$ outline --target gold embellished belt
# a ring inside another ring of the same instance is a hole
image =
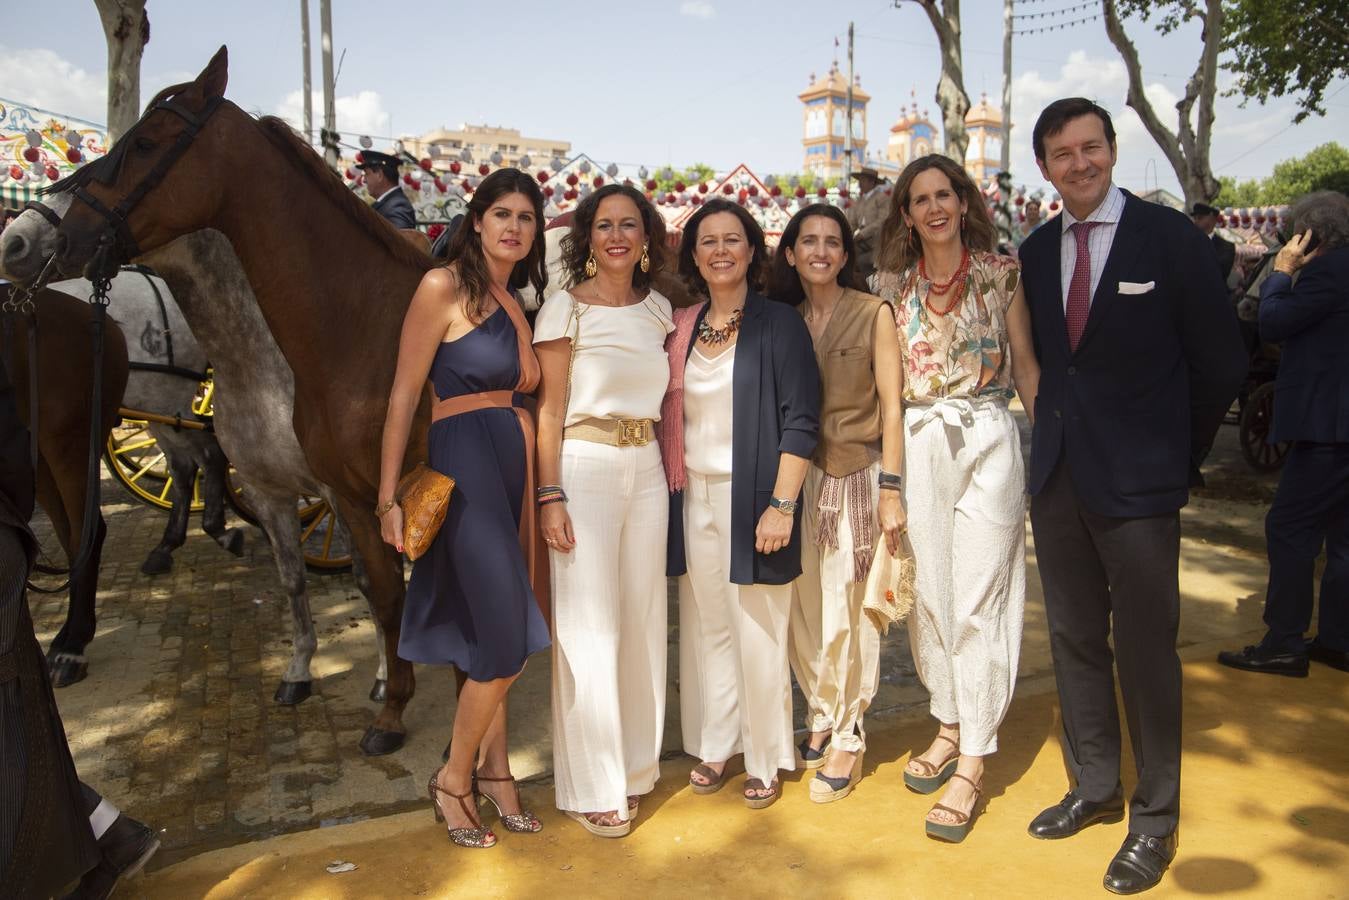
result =
[[[654,440],[654,421],[648,418],[636,419],[627,418],[615,419],[588,418],[564,428],[564,438],[617,446],[644,446]]]

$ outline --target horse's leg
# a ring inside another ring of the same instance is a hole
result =
[[[293,644],[291,660],[274,695],[275,702],[284,705],[297,705],[312,695],[311,661],[317,646],[317,638],[307,592],[306,574],[300,537],[301,527],[296,511],[296,496],[264,492],[251,485],[248,494],[254,511],[270,543],[280,582],[289,599],[292,616]]]
[[[202,529],[222,547],[236,557],[242,557],[244,549],[244,533],[241,527],[226,529],[225,497],[228,460],[214,435],[202,433],[199,443],[204,462],[202,466],[204,507],[202,519]]]
[[[87,676],[86,648],[96,632],[96,597],[101,548],[107,530],[99,509],[95,508],[96,526],[93,545],[84,567],[70,572],[69,602],[66,621],[51,643],[47,655],[53,687],[64,687],[77,683]],[[72,452],[71,458],[46,461],[39,467],[38,482],[40,491],[53,497],[49,512],[60,507],[59,516],[53,517],[53,524],[63,523],[65,527],[57,531],[69,562],[73,564],[80,553],[87,488],[87,463],[82,452]]]
[[[185,542],[193,495],[193,490],[198,468],[190,452],[166,437],[160,437],[158,443],[165,456],[169,474],[173,481],[171,492],[172,504],[160,543],[150,552],[141,567],[141,573],[148,575],[156,575],[170,572],[173,564],[173,552]]]
[[[411,664],[397,657],[404,593],[404,584],[401,555],[382,541],[373,515],[363,505],[358,509],[346,497],[338,497],[338,508],[351,533],[354,552],[364,563],[370,586],[369,596],[377,625],[383,638],[387,663],[387,688],[383,707],[360,742],[361,750],[368,755],[382,755],[401,749],[406,732],[401,713],[414,693],[415,681]]]
[[[376,677],[368,696],[371,701],[382,703],[387,699],[387,681],[388,663],[383,630],[371,594],[370,580],[360,554],[352,551],[352,568],[354,579],[358,588],[366,600],[375,626],[379,659]],[[336,526],[339,530],[339,536],[346,539],[347,546],[351,546],[350,533],[340,515],[335,517]]]

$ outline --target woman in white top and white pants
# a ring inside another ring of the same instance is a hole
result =
[[[663,261],[664,222],[640,192],[624,185],[608,185],[591,194],[576,210],[571,233],[563,241],[564,263],[571,287],[550,297],[538,312],[533,336],[542,371],[538,433],[540,522],[550,548],[553,607],[553,733],[556,806],[598,836],[619,837],[628,833],[641,796],[651,791],[658,777],[665,708],[667,636],[666,537],[669,501],[655,429],[670,373],[662,345],[673,326],[670,302],[650,286]]]

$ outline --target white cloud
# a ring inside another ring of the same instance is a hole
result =
[[[698,18],[707,19],[713,18],[716,14],[716,10],[712,3],[702,0],[685,0],[680,6],[679,11],[681,15]]]
[[[103,122],[106,116],[106,77],[104,71],[90,72],[76,66],[49,49],[17,49],[0,45],[0,94],[14,101],[98,123]]]
[[[1084,96],[1097,102],[1111,113],[1117,135],[1119,158],[1115,172],[1115,182],[1129,189],[1142,190],[1158,186],[1176,191],[1176,180],[1160,148],[1148,133],[1135,112],[1125,105],[1128,89],[1128,75],[1123,63],[1119,58],[1093,57],[1079,50],[1072,52],[1055,76],[1046,76],[1033,69],[1014,78],[1012,94],[1012,167],[1015,182],[1035,186],[1043,182],[1035,162],[1031,142],[1031,133],[1040,111],[1052,101],[1067,96]],[[1175,105],[1179,97],[1161,83],[1145,84],[1145,93],[1163,123],[1174,132],[1176,126]]]
[[[382,96],[374,91],[364,90],[352,95],[337,97],[335,102],[337,131],[343,136],[344,143],[354,143],[359,136],[366,135],[378,138],[389,136],[391,122],[390,114],[385,110]],[[303,124],[303,93],[299,90],[288,93],[278,106],[276,113],[299,130]],[[313,91],[312,96],[313,122],[316,136],[323,120],[323,99],[321,91]]]

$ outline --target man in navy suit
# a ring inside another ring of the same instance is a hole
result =
[[[1261,338],[1282,344],[1270,441],[1293,441],[1265,524],[1270,568],[1264,617],[1268,630],[1260,644],[1219,654],[1220,663],[1243,670],[1306,677],[1310,659],[1349,672],[1349,198],[1330,191],[1310,195],[1294,207],[1291,219],[1296,233],[1274,258],[1274,273],[1262,284],[1259,317]],[[1315,563],[1324,542],[1327,560],[1321,583],[1318,637],[1308,644],[1303,638],[1311,623]]]
[[[362,163],[357,167],[364,171],[367,191],[374,198],[373,209],[398,229],[412,229],[416,227],[414,208],[399,185],[397,157],[369,150],[362,152]]]
[[[1029,485],[1034,539],[1043,586],[1069,766],[1074,785],[1063,801],[1038,815],[1028,829],[1035,838],[1066,838],[1095,821],[1118,821],[1124,813],[1120,774],[1121,741],[1113,669],[1117,667],[1139,779],[1129,808],[1129,835],[1105,871],[1104,886],[1115,893],[1135,893],[1156,885],[1176,852],[1181,742],[1181,668],[1175,645],[1179,614],[1179,514],[1202,461],[1247,369],[1247,358],[1211,245],[1183,213],[1139,200],[1112,184],[1116,137],[1108,112],[1087,99],[1071,98],[1054,102],[1041,113],[1032,136],[1040,171],[1063,196],[1064,214],[1032,233],[1018,250],[1042,373],[1033,430]]]

